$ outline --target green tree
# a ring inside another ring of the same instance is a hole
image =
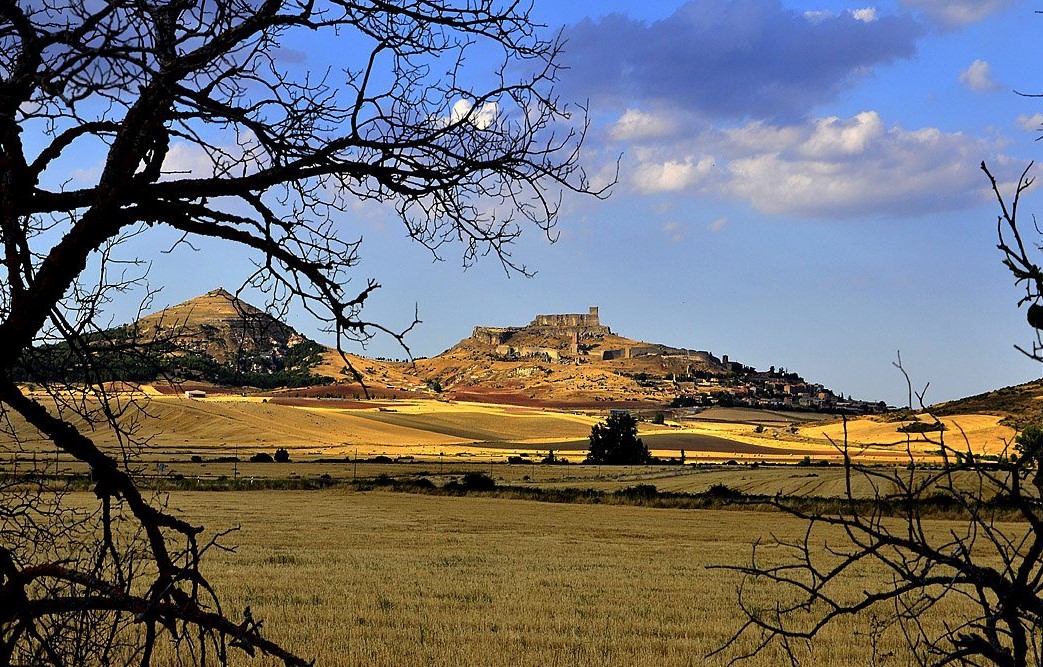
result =
[[[586,462],[596,464],[623,465],[642,464],[651,462],[652,458],[647,447],[637,435],[637,419],[626,411],[610,414],[606,421],[593,426],[589,438],[589,449]]]

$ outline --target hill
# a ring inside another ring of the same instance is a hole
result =
[[[165,340],[173,348],[184,353],[193,353],[208,357],[220,364],[256,371],[285,367],[291,350],[303,343],[314,343],[280,320],[236,297],[221,287],[203,295],[143,317],[133,325],[141,341],[150,342]]]
[[[972,396],[931,406],[930,411],[933,415],[944,416],[974,413],[994,415],[1002,417],[1001,423],[1019,429],[1030,423],[1043,423],[1043,380],[1036,380],[1027,383],[995,390]]]
[[[827,388],[780,368],[761,372],[710,351],[675,347],[628,338],[601,322],[597,306],[584,313],[538,315],[522,326],[476,326],[469,336],[436,357],[400,362],[340,354],[306,337],[275,317],[221,288],[146,316],[134,323],[96,334],[90,342],[99,364],[87,365],[65,344],[37,348],[26,353],[21,382],[60,380],[75,382],[152,382],[163,379],[265,389],[290,388],[299,397],[386,398],[425,394],[466,401],[550,407],[577,407],[645,409],[686,408],[715,405],[760,408],[861,413],[879,410],[879,404],[841,399]]]
[[[416,372],[430,383],[446,390],[452,397],[477,401],[542,405],[617,405],[669,402],[680,390],[677,383],[693,380],[696,375],[707,378],[727,374],[728,366],[708,352],[676,348],[632,339],[616,334],[600,322],[598,309],[592,306],[586,314],[537,315],[528,325],[500,327],[476,326],[471,335],[436,357],[416,361]]]
[[[124,381],[144,382],[162,379],[199,381],[232,386],[252,386],[266,388],[313,385],[331,382],[334,378],[314,372],[324,363],[327,349],[297,332],[287,324],[219,288],[198,297],[146,316],[134,323],[87,335],[83,341],[93,354],[90,361],[65,342],[37,347],[24,353],[16,378],[24,382],[62,381],[95,383]]]

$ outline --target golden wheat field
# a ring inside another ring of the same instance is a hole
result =
[[[148,444],[145,452],[151,460],[179,461],[195,455],[206,457],[239,455],[244,459],[257,452],[285,448],[298,460],[359,455],[428,458],[460,455],[488,461],[501,461],[518,454],[543,455],[552,449],[577,461],[584,456],[591,427],[606,417],[603,410],[575,411],[420,399],[373,401],[334,401],[318,399],[287,399],[218,394],[199,401],[177,396],[128,392],[111,397],[125,411],[120,421],[136,441]],[[667,420],[665,424],[639,423],[639,433],[654,455],[669,459],[685,452],[686,460],[717,462],[730,460],[796,462],[805,457],[838,460],[842,457],[836,443],[843,443],[843,424],[837,421],[810,423],[798,412],[779,419],[779,412],[711,410],[697,419]],[[863,417],[846,423],[853,457],[866,462],[906,461],[910,453],[919,459],[936,457],[938,446],[917,436],[910,442],[897,429],[903,423]],[[1000,424],[1000,416],[964,415],[945,419],[947,441],[952,447],[990,454],[1000,454],[1015,435],[1011,428]],[[17,445],[0,441],[0,452],[41,453],[54,447],[26,426]],[[73,414],[66,417],[89,432],[96,442],[111,448],[118,442],[110,430],[93,426]]]
[[[747,562],[753,542],[773,534],[794,539],[802,534],[802,523],[779,515],[741,511],[689,511],[594,505],[558,505],[492,498],[427,496],[332,489],[314,492],[275,492],[177,493],[170,503],[212,530],[239,524],[242,529],[230,537],[239,548],[234,552],[211,552],[204,569],[222,592],[227,610],[251,607],[254,616],[265,620],[266,633],[325,666],[425,665],[452,667],[514,667],[643,665],[667,667],[727,663],[724,657],[706,658],[740,623],[735,603],[736,575],[706,566]],[[822,635],[805,664],[827,666],[872,665],[866,619],[842,622]],[[877,648],[898,652],[885,664],[905,665],[897,638],[890,638]],[[768,652],[745,664],[760,667],[783,664],[780,654]],[[234,655],[234,665],[266,665],[265,661]],[[851,582],[852,592],[880,573],[864,569],[866,580]]]

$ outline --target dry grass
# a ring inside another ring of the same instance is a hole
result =
[[[210,529],[241,523],[237,553],[212,553],[206,570],[224,593],[229,610],[250,605],[255,616],[265,619],[268,632],[324,665],[545,666],[657,665],[665,667],[723,663],[703,657],[723,642],[739,621],[734,599],[735,576],[705,566],[747,561],[752,543],[773,533],[790,539],[802,535],[802,523],[772,513],[657,510],[631,507],[561,506],[499,499],[438,497],[326,490],[321,492],[272,492],[174,495],[172,501],[192,517],[202,517]],[[865,618],[839,624],[822,635],[808,664],[827,666],[872,665]],[[781,656],[770,652],[747,664],[757,667],[781,664]],[[851,582],[852,592],[879,575],[867,569],[864,581]],[[236,655],[236,665],[265,664]],[[882,649],[899,649],[893,637]],[[910,664],[896,656],[887,665]]]

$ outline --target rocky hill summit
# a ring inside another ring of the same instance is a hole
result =
[[[163,340],[180,352],[207,356],[220,364],[230,365],[251,371],[271,370],[285,364],[287,358],[297,345],[312,342],[283,322],[221,288],[217,288],[200,296],[143,317],[134,324],[140,338],[145,341]]]
[[[138,340],[160,351],[164,373],[177,377],[243,386],[247,385],[260,387],[299,386],[329,382],[330,378],[314,374],[312,370],[321,363],[326,350],[272,315],[240,299],[223,288],[217,288],[200,296],[143,317],[128,328]]]

